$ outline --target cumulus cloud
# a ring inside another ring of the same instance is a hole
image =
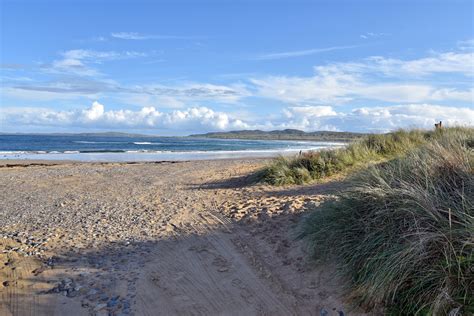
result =
[[[126,110],[122,109],[118,110],[106,110],[103,104],[96,101],[89,108],[80,110],[61,111],[57,111],[49,109],[29,108],[8,108],[3,111],[3,116],[2,120],[9,125],[40,126],[83,127],[122,129],[150,129],[184,131],[219,130],[234,129],[241,129],[248,128],[248,125],[240,120],[222,112],[214,111],[206,107],[194,107],[183,110],[177,110],[169,112],[162,112],[153,107],[144,107],[138,111]]]
[[[331,106],[315,106],[289,107],[283,111],[284,116],[280,119],[273,122],[269,125],[273,128],[295,128],[308,131],[321,130],[348,131],[367,132],[367,131],[378,132],[386,132],[401,128],[432,128],[434,123],[441,120],[447,126],[474,126],[474,109],[469,108],[451,107],[428,104],[406,104],[404,105],[374,107],[362,107],[354,109],[349,112],[339,112]]]
[[[96,121],[102,117],[103,117],[105,111],[103,105],[96,101],[95,101],[90,108],[82,111],[82,118],[87,121]]]
[[[49,109],[27,108],[7,108],[3,110],[1,119],[4,126],[53,127],[97,128],[102,129],[135,130],[151,129],[157,133],[164,132],[179,135],[195,132],[218,131],[259,128],[267,130],[274,129],[294,128],[308,131],[323,130],[369,132],[386,132],[400,128],[432,128],[434,123],[440,120],[447,126],[453,125],[474,126],[474,109],[470,108],[451,107],[428,104],[408,104],[392,106],[370,107],[360,107],[346,112],[340,111],[331,106],[295,106],[284,108],[279,116],[263,117],[250,121],[242,119],[233,114],[213,110],[206,107],[191,107],[186,109],[163,112],[152,106],[144,107],[135,111],[123,109],[115,110],[108,110],[100,103],[96,101],[89,108],[64,111],[57,111]]]

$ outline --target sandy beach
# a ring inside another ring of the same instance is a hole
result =
[[[317,315],[355,314],[343,300],[343,282],[335,276],[333,267],[316,265],[310,261],[301,241],[295,240],[298,224],[304,215],[305,209],[316,206],[341,188],[341,183],[335,182],[305,186],[279,187],[251,184],[248,176],[267,161],[260,159],[241,159],[185,162],[129,163],[97,163],[4,161],[0,166],[0,298],[0,315]]]

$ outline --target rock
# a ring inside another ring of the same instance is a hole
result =
[[[99,292],[95,289],[92,289],[88,291],[87,294],[88,295],[94,295],[98,293]]]
[[[120,296],[116,296],[112,298],[108,301],[107,306],[107,307],[111,308],[112,307],[116,307],[114,306],[118,305]]]
[[[75,289],[69,289],[67,292],[67,297],[75,297],[79,295],[79,292],[74,290]]]
[[[103,294],[99,297],[99,301],[100,300],[105,302],[106,301],[108,301],[109,297],[105,294]]]
[[[68,278],[66,278],[62,280],[61,283],[65,284],[69,284],[72,283],[72,280]]]

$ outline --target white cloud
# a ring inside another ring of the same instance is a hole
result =
[[[194,107],[166,112],[161,111],[154,107],[144,107],[135,111],[123,109],[115,110],[106,110],[104,106],[96,101],[90,108],[64,111],[60,111],[43,108],[5,108],[2,112],[2,126],[27,127],[31,128],[38,127],[97,128],[101,129],[140,130],[151,129],[158,133],[165,131],[170,134],[182,135],[187,133],[223,130],[253,129],[257,128],[266,130],[275,129],[294,128],[308,131],[323,130],[371,132],[386,132],[400,128],[432,128],[434,123],[441,120],[447,126],[459,125],[468,126],[474,126],[474,109],[470,108],[452,107],[427,104],[408,104],[392,106],[368,107],[360,107],[347,112],[337,111],[333,106],[299,106],[287,107],[277,116],[261,116],[256,120],[254,115],[251,122],[239,115],[213,110],[206,107]]]
[[[373,73],[384,75],[390,77],[413,76],[420,77],[438,73],[456,73],[468,76],[473,76],[474,58],[474,52],[466,52],[456,52],[434,53],[430,56],[411,60],[404,60],[392,58],[388,58],[381,56],[371,56],[359,62],[346,62],[332,63],[327,65],[314,67],[316,72],[341,72],[362,74]]]
[[[381,107],[363,108],[354,109],[342,122],[338,124],[347,124],[357,130],[362,131],[368,126],[375,131],[388,131],[400,128],[433,128],[435,122],[442,121],[445,126],[454,126],[458,125],[465,126],[474,126],[474,109],[470,108],[454,107],[443,106],[428,104],[409,104],[403,105]]]
[[[144,107],[138,111],[126,110],[106,110],[103,105],[96,101],[90,107],[82,110],[58,111],[42,108],[8,108],[2,111],[3,121],[8,125],[40,126],[109,128],[114,129],[120,128],[172,130],[181,131],[221,130],[232,129],[241,129],[248,128],[248,125],[236,118],[223,112],[214,111],[205,107],[194,107],[183,110],[177,110],[169,112],[162,112],[153,107]]]
[[[177,101],[183,102],[188,101],[193,102],[201,100],[210,100],[228,103],[233,103],[246,96],[250,96],[250,93],[245,86],[237,84],[227,86],[203,83],[187,83],[177,86],[168,86],[159,84],[139,85],[131,87],[122,87],[121,91],[128,93],[173,98]]]
[[[167,35],[158,35],[142,34],[135,32],[112,32],[114,33],[110,33],[111,37],[124,40],[141,40],[162,39],[196,39],[196,37],[181,36]]]
[[[103,93],[116,91],[120,86],[115,81],[108,79],[95,80],[95,79],[88,77],[66,77],[61,80],[55,81],[40,82],[36,81],[17,83],[16,84],[2,89],[1,95],[11,98],[21,100],[31,100],[35,101],[42,100],[57,100],[72,99],[84,97],[89,98],[97,98]]]
[[[427,104],[409,104],[403,105],[377,107],[365,107],[357,108],[349,112],[338,112],[333,108],[329,106],[314,106],[292,107],[283,110],[283,116],[270,122],[265,122],[260,125],[269,128],[279,129],[286,128],[294,128],[309,131],[321,130],[352,131],[365,132],[369,131],[376,132],[386,132],[401,128],[432,128],[434,123],[441,120],[447,126],[461,125],[466,126],[474,126],[474,109],[467,108],[451,107]]]
[[[284,113],[288,118],[301,117],[305,117],[310,119],[322,117],[327,116],[333,116],[337,114],[331,106],[295,106],[284,109]]]
[[[274,53],[270,53],[258,55],[253,59],[257,60],[268,60],[288,58],[295,57],[318,54],[319,53],[328,52],[338,50],[350,49],[358,46],[351,45],[353,46],[337,46],[322,48],[318,48],[303,50]]]
[[[258,95],[268,98],[277,99],[285,102],[294,103],[310,102],[313,103],[343,103],[352,100],[351,89],[359,85],[356,76],[348,75],[341,73],[321,73],[312,77],[299,77],[271,76],[260,79],[251,79],[251,82],[256,86]]]
[[[32,90],[28,90],[28,86],[21,86],[21,88],[11,87],[7,87],[3,88],[0,92],[0,98],[8,97],[16,100],[41,101],[53,101],[70,100],[77,99],[82,97],[93,98],[97,98],[98,93],[70,92],[72,93],[56,92],[48,88],[48,90],[41,90],[41,87],[37,86]]]
[[[96,76],[100,75],[100,72],[94,68],[89,65],[91,64],[99,64],[105,61],[124,59],[143,57],[147,57],[147,54],[139,52],[131,51],[118,52],[112,51],[98,51],[78,49],[62,52],[62,58],[52,62],[52,64],[45,67],[49,72],[73,74],[81,76]]]
[[[474,53],[472,52],[465,53],[447,52],[448,53],[435,54],[434,56],[423,58],[405,61],[399,59],[395,59],[380,57],[371,57],[367,62],[367,66],[374,70],[381,69],[386,75],[403,74],[416,75],[418,76],[436,73],[458,73],[473,76],[474,58]]]
[[[111,33],[111,36],[115,38],[129,40],[144,40],[149,38],[148,36],[139,34],[140,33],[132,32],[114,32],[116,33]]]
[[[315,75],[306,77],[270,76],[259,78],[250,79],[255,86],[258,95],[291,103],[305,103],[322,104],[326,103],[339,104],[357,99],[374,100],[399,103],[404,102],[457,101],[474,102],[474,90],[472,86],[472,77],[474,73],[474,53],[462,53],[448,52],[425,58],[404,61],[399,59],[391,59],[380,57],[370,57],[360,62],[334,63],[328,65],[315,67]],[[458,87],[440,86],[434,75],[445,73],[465,77],[467,82],[471,82],[469,87]]]
[[[462,50],[474,50],[474,39],[467,39],[469,40],[459,41],[458,43],[458,47]]]
[[[82,111],[82,117],[87,121],[96,121],[101,118],[104,114],[104,106],[98,102],[96,101],[95,100],[90,108]]]
[[[386,33],[366,32],[368,33],[361,34],[359,37],[366,40],[369,39],[374,38],[378,38],[390,35]]]
[[[59,81],[18,83],[10,87],[5,87],[2,91],[3,95],[18,99],[35,100],[43,100],[68,99],[81,97],[94,98],[98,98],[102,95],[112,95],[117,99],[130,104],[134,104],[144,106],[161,106],[178,108],[190,103],[194,104],[199,101],[208,100],[225,103],[236,103],[242,98],[251,94],[244,85],[239,84],[227,85],[220,85],[201,83],[183,83],[180,85],[169,85],[155,84],[122,86],[113,80],[102,78],[98,79],[87,77],[81,77],[79,78],[63,78]]]

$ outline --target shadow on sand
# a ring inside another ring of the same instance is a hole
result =
[[[301,242],[292,239],[292,233],[302,218],[303,213],[294,214],[284,213],[277,216],[257,218],[251,223],[234,222],[215,212],[198,214],[203,220],[179,225],[168,225],[165,234],[152,240],[125,240],[111,241],[94,248],[64,250],[56,254],[52,264],[45,266],[45,271],[28,281],[47,284],[46,289],[39,291],[34,286],[28,291],[16,292],[12,289],[1,295],[0,313],[19,315],[145,315],[319,315],[323,309],[334,315],[344,309],[340,280],[334,275],[334,267],[316,266],[307,260]],[[286,188],[264,192],[269,196],[290,196],[334,193],[341,188],[341,183],[326,183],[309,186]],[[247,187],[253,181],[252,176],[244,176],[195,186],[204,189],[227,189]]]

